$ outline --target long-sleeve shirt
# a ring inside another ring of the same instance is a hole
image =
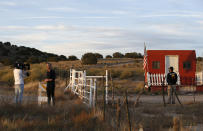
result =
[[[53,70],[49,70],[51,71],[47,71],[47,79],[52,79],[52,81],[48,81],[47,84],[47,88],[51,87],[55,87],[55,71]]]

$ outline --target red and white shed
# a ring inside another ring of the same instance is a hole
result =
[[[145,81],[147,84],[149,88],[149,86],[153,89],[161,89],[158,87],[161,87],[163,81],[167,86],[166,80],[165,78],[168,72],[168,68],[172,66],[173,68],[174,66],[174,73],[175,71],[178,75],[178,85],[185,86],[194,84],[196,80],[196,54],[195,50],[147,50],[147,66],[145,70]]]

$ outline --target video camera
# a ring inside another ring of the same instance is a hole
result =
[[[30,70],[30,64],[18,63],[17,61],[14,66],[15,68],[25,70]]]

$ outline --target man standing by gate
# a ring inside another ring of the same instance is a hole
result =
[[[55,105],[55,99],[54,95],[55,89],[55,72],[52,68],[52,65],[49,63],[47,63],[47,75],[45,80],[47,83],[47,92],[48,102],[49,106],[52,98],[52,104]]]
[[[173,67],[170,67],[169,69],[169,73],[167,75],[168,91],[168,104],[175,104],[175,93],[176,89],[177,75],[174,71],[173,73]]]

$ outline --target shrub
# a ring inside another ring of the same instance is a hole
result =
[[[103,59],[103,55],[99,54],[100,53],[95,53],[96,58],[99,59]]]
[[[7,65],[12,65],[14,62],[9,58],[5,58],[1,60],[2,64]]]
[[[144,57],[140,54],[142,53],[131,52],[133,53],[127,53],[125,54],[125,58],[142,58]]]
[[[133,72],[131,71],[123,71],[120,76],[121,79],[127,79],[131,77],[133,77]]]
[[[76,56],[72,55],[73,56],[69,56],[68,59],[68,60],[73,61],[78,60],[78,58]]]
[[[37,65],[33,65],[31,66],[30,75],[27,79],[29,81],[40,81],[44,79],[45,79],[46,75],[46,65],[44,64],[35,64]]]
[[[114,54],[113,52],[113,58],[123,58],[125,56],[123,54],[119,52],[115,52]]]
[[[59,59],[60,57],[60,60],[67,60],[66,56],[62,55],[60,55]]]
[[[119,78],[121,74],[121,71],[119,70],[111,70],[111,74],[112,78]]]
[[[97,64],[97,58],[95,54],[91,53],[87,53],[83,55],[82,58],[82,64],[87,65]]]
[[[197,57],[197,61],[203,61],[203,57]]]
[[[112,56],[111,55],[107,55],[106,58],[107,59],[112,58]]]
[[[10,87],[14,85],[14,83],[13,70],[11,69],[5,69],[1,71],[0,74],[0,81],[4,82]]]
[[[88,76],[101,76],[105,75],[105,71],[102,69],[93,69],[95,68],[88,70],[87,73]]]

